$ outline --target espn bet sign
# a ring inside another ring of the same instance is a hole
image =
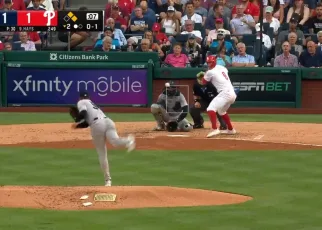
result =
[[[292,83],[290,82],[233,82],[233,85],[235,89],[239,89],[239,91],[265,91],[269,92],[270,91],[274,92],[283,91],[288,91]]]

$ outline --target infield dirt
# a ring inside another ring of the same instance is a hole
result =
[[[46,187],[2,186],[0,190],[0,207],[13,207],[36,208],[67,210],[112,209],[154,207],[171,207],[180,206],[219,205],[246,202],[251,197],[205,190],[182,188],[141,186],[137,187],[131,186],[112,187],[108,188],[102,187]],[[116,124],[119,135],[124,136],[133,132],[137,138],[137,149],[142,150],[266,150],[283,150],[322,149],[322,140],[318,137],[322,130],[322,125],[316,124],[284,123],[257,123],[243,122],[234,124],[239,134],[232,136],[221,135],[215,138],[209,139],[205,138],[210,126],[206,123],[206,128],[201,130],[194,130],[189,133],[174,133],[188,135],[188,137],[167,137],[171,133],[151,131],[155,124],[151,122],[120,122]],[[2,132],[0,134],[1,146],[14,146],[44,148],[90,148],[95,152],[88,129],[78,130],[71,130],[71,124],[61,124],[6,125],[1,127]],[[92,194],[106,191],[117,194],[117,199],[116,203],[95,202],[89,207],[83,207],[79,198],[87,193]],[[113,147],[108,144],[109,149]]]

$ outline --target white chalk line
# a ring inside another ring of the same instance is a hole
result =
[[[259,135],[257,136],[252,140],[259,140],[263,138],[265,136],[263,135]]]
[[[297,145],[306,146],[322,147],[322,145],[316,144],[311,144],[295,142],[282,142],[266,141],[254,139],[249,139],[237,138],[239,139],[226,137],[214,138],[209,138],[203,137],[205,138],[198,137],[194,137],[188,136],[189,139],[202,140],[229,140],[242,141],[257,142],[262,143],[279,144]],[[152,137],[137,137],[135,138],[144,139],[154,139],[158,137],[158,136],[150,136]],[[159,136],[160,137],[166,137],[164,136]],[[184,138],[183,136],[182,138]]]

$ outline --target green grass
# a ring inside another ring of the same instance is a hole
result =
[[[2,112],[0,115],[0,125],[15,124],[21,124],[44,123],[58,123],[71,122],[71,119],[68,113],[8,113]],[[231,117],[234,121],[239,121],[243,122],[247,121],[252,122],[291,122],[318,123],[322,123],[322,115],[303,115],[287,114],[283,115],[273,114],[232,114]],[[125,113],[121,114],[117,113],[108,113],[107,115],[117,122],[126,121],[153,121],[153,116],[148,113],[132,113],[134,114]],[[203,115],[206,121],[208,119],[207,115]],[[191,120],[190,115],[187,119]]]
[[[230,230],[256,230],[260,229],[275,230],[290,230],[301,229],[306,230],[321,229],[322,223],[322,202],[319,198],[321,192],[322,164],[321,151],[285,151],[281,152],[273,151],[205,151],[201,152],[185,151],[138,151],[129,155],[123,152],[114,150],[109,153],[109,157],[114,185],[165,185],[208,189],[246,194],[254,197],[254,200],[237,205],[188,208],[160,208],[129,210],[105,211],[53,211],[0,208],[0,229],[27,230],[49,229],[54,230],[86,229],[99,230],[104,229],[149,230],[153,229],[160,230],[176,229],[181,230],[211,229]],[[96,154],[94,150],[56,150],[5,148],[1,148],[0,175],[0,184],[23,185],[101,185],[103,181]]]
[[[113,185],[161,185],[207,189],[244,194],[254,197],[254,200],[242,204],[225,206],[181,208],[158,208],[125,210],[87,211],[58,211],[0,208],[0,230],[141,230],[260,230],[320,230],[322,225],[322,202],[319,198],[322,190],[322,163],[321,150],[307,151],[149,151],[136,151],[132,154],[126,154],[122,151],[113,150],[109,152],[109,158],[113,180]],[[0,185],[102,185],[103,179],[95,150],[70,149],[69,150],[15,148],[0,148]],[[60,113],[0,113],[0,124],[71,122],[69,115]],[[233,121],[262,121],[322,123],[322,116],[318,115],[232,115]],[[114,114],[109,114],[114,121],[152,121],[152,116],[148,114]]]

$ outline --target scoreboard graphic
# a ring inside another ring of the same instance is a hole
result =
[[[13,32],[30,31],[58,31],[67,32],[69,31],[73,32],[80,31],[104,31],[104,11],[0,11],[0,31],[9,31]]]

